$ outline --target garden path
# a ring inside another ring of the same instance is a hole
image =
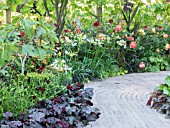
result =
[[[91,124],[86,127],[89,128],[170,128],[170,119],[164,119],[165,115],[159,113],[154,109],[150,109],[146,104],[151,92],[161,83],[162,83],[165,78],[169,73],[170,76],[170,71],[166,71],[168,72],[150,73],[146,73],[130,74],[122,76],[119,76],[107,79],[107,80],[91,82],[87,84],[86,83],[86,87],[90,87],[94,88],[94,93],[93,100],[94,106],[99,108],[101,112],[100,118],[95,122],[89,123]]]

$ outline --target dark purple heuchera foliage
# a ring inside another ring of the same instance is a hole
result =
[[[87,88],[85,89],[83,84],[79,83],[74,86],[69,85],[68,87],[67,85],[67,93],[65,93],[55,98],[50,100],[46,100],[39,102],[35,105],[35,107],[29,109],[29,114],[27,114],[21,113],[19,117],[17,119],[13,119],[12,117],[12,113],[8,112],[4,114],[5,119],[1,120],[0,125],[1,127],[20,128],[72,128],[80,128],[84,127],[89,124],[90,121],[94,121],[98,118],[99,118],[100,113],[99,109],[93,107],[92,108],[93,104],[91,101],[93,94],[93,89],[91,88]]]
[[[159,90],[155,90],[150,97],[147,103],[147,106],[151,106],[149,107],[156,109],[159,113],[166,114],[166,117],[164,118],[169,118],[170,120],[170,97],[167,95],[163,94],[163,91]]]

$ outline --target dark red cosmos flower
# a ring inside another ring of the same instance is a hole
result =
[[[163,30],[163,27],[159,27],[157,28],[159,31]]]
[[[3,81],[6,82],[7,80],[8,79],[4,78]]]
[[[111,19],[109,19],[109,23],[112,24],[113,22],[113,20]]]
[[[68,30],[64,30],[65,33],[71,32]]]
[[[100,23],[101,22],[97,21],[92,24],[96,27],[100,25]]]
[[[71,90],[72,86],[70,85],[68,85],[67,88],[67,90]]]
[[[27,71],[24,71],[24,75],[27,76]]]
[[[31,82],[31,78],[29,76],[28,81],[29,84]]]
[[[39,87],[39,90],[43,92],[46,90],[42,87]]]
[[[49,84],[50,82],[50,80],[47,80],[46,83]]]
[[[54,24],[54,25],[56,28],[60,26],[59,24]]]
[[[39,66],[38,73],[39,74],[43,73],[41,72],[46,68],[44,66],[40,67]]]
[[[32,61],[31,59],[32,63],[36,64],[36,60],[32,59]]]
[[[21,37],[22,37],[26,34],[25,33],[23,30],[21,33]]]
[[[60,47],[60,43],[58,43],[54,42],[56,48]]]
[[[33,98],[34,99],[38,98],[34,95]]]
[[[65,40],[65,36],[60,37]]]

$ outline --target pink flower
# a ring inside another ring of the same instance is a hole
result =
[[[142,62],[139,64],[139,68],[143,69],[144,67],[145,69],[145,64],[146,63]]]
[[[135,49],[137,47],[137,43],[134,41],[129,44],[130,46],[130,48]]]
[[[134,41],[134,37],[130,36],[126,38],[129,40],[127,41]]]
[[[163,27],[159,27],[157,28],[159,31],[163,30]]]
[[[81,30],[78,28],[76,28],[77,33],[80,34],[81,34]]]
[[[144,26],[144,30],[147,30],[148,28],[148,26]]]
[[[92,24],[96,27],[100,25],[100,22],[97,21]]]
[[[21,37],[22,37],[26,34],[25,33],[23,30],[21,33]]]
[[[115,31],[120,32],[122,31],[122,26],[121,25],[117,25],[115,29]]]
[[[168,34],[163,34],[163,38],[168,38]]]
[[[72,20],[72,25],[76,24],[75,23],[75,20]]]

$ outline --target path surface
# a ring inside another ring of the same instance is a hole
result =
[[[101,114],[99,119],[95,122],[90,123],[86,128],[170,128],[170,119],[164,119],[165,115],[158,113],[157,113],[155,109],[150,109],[150,108],[146,106],[146,103],[150,95],[150,94],[154,89],[156,87],[161,83],[162,83],[164,79],[169,73],[170,76],[170,72],[161,72],[159,73],[148,73],[130,74],[123,76],[114,77],[103,81],[93,82],[86,84],[86,87],[90,87],[94,88],[94,95],[93,100],[94,106],[100,108]]]

